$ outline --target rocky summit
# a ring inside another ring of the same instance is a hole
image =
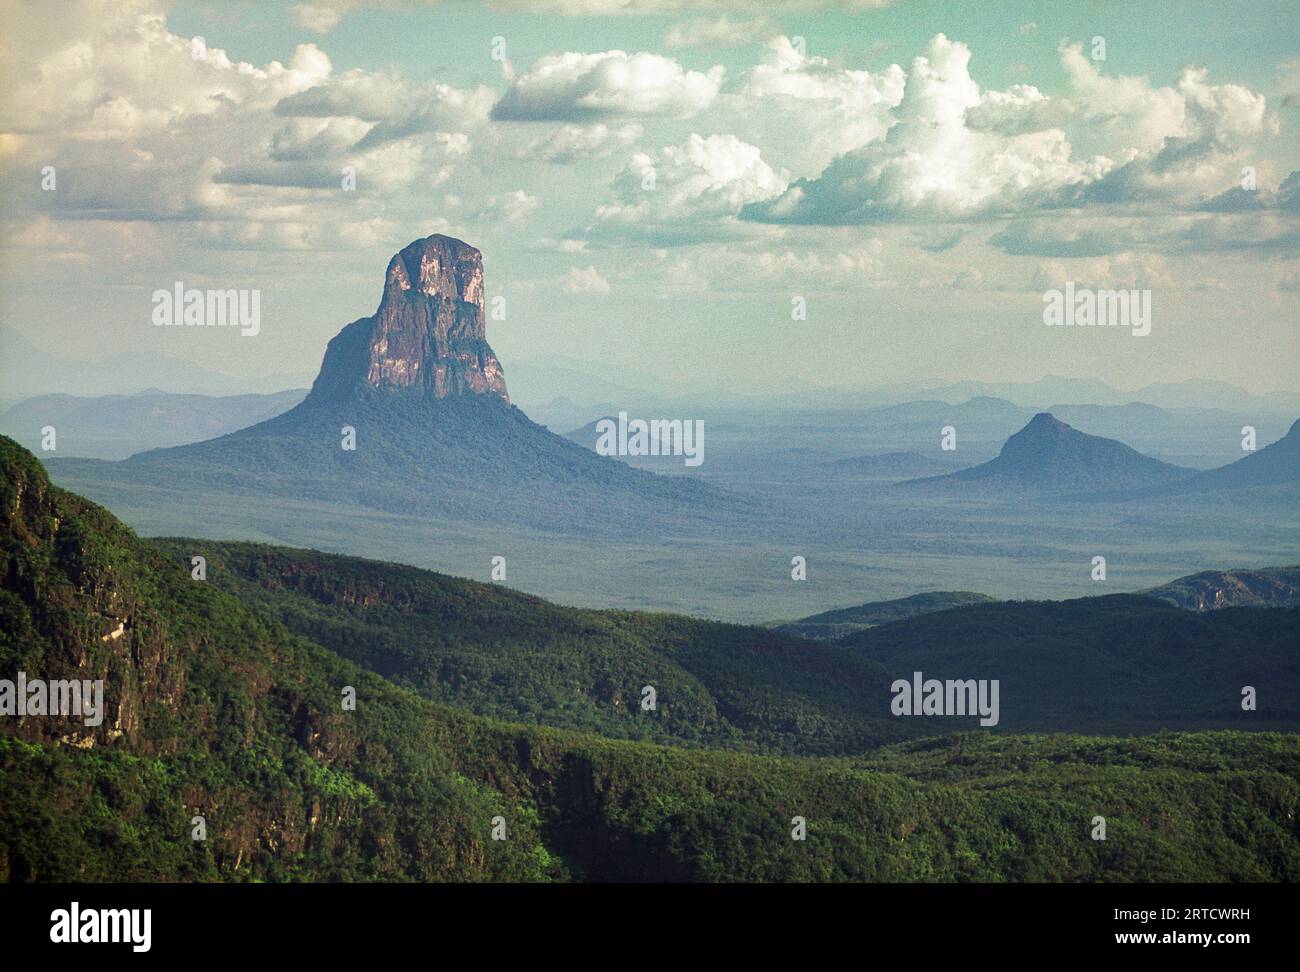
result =
[[[440,399],[483,394],[509,401],[503,369],[486,339],[483,262],[479,250],[462,241],[439,234],[411,242],[393,257],[388,265],[382,298],[375,314],[347,325],[329,344],[311,396],[335,398],[350,392],[412,393]]]

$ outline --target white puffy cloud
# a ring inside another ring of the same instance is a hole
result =
[[[636,153],[614,181],[623,202],[598,208],[599,218],[623,223],[709,221],[732,218],[747,204],[773,198],[784,190],[788,182],[785,172],[774,171],[762,158],[759,149],[729,134],[716,134],[705,137],[693,133],[682,144],[664,147],[654,154]]]
[[[491,112],[495,119],[519,121],[587,121],[619,116],[640,116],[691,117],[709,106],[715,100],[726,69],[718,65],[705,72],[686,70],[673,59],[646,52],[631,54],[618,50],[587,54],[570,52],[543,57],[515,79]]]
[[[967,122],[967,112],[989,103],[969,73],[970,49],[939,34],[931,42],[925,56],[914,58],[892,125],[885,137],[838,158],[816,179],[800,181],[774,202],[752,206],[748,215],[767,221],[845,224],[903,218],[958,219],[1049,204],[1063,197],[1066,190],[1085,184],[1103,174],[1107,160],[1074,161],[1066,135],[1059,127],[1010,135],[973,129]]]
[[[1097,185],[1089,188],[1087,199],[1098,202],[1147,201],[1161,197],[1188,203],[1223,191],[1234,181],[1251,141],[1278,132],[1278,118],[1267,110],[1265,97],[1240,84],[1210,84],[1206,69],[1185,67],[1174,86],[1152,87],[1147,78],[1104,76],[1076,43],[1061,46],[1062,63],[1070,77],[1077,111],[1084,123],[1080,135],[1119,162]]]
[[[1062,43],[1060,49],[1061,63],[1069,78],[1074,98],[1081,110],[1081,119],[1088,124],[1080,136],[1090,139],[1096,150],[1121,161],[1159,150],[1165,138],[1182,133],[1185,110],[1184,99],[1172,87],[1154,88],[1145,77],[1104,75],[1084,53],[1081,44]]]
[[[1074,110],[1073,104],[1067,100],[1048,97],[1032,85],[1018,84],[1005,91],[984,91],[979,102],[966,112],[966,122],[972,129],[1010,136],[1060,126],[1070,117]]]
[[[893,123],[891,111],[903,97],[905,73],[896,64],[878,73],[840,66],[823,57],[806,55],[786,36],[770,39],[760,62],[748,72],[737,94],[722,97],[725,104],[720,122],[779,153],[779,162],[798,176],[818,175],[832,159],[881,138]]]
[[[900,244],[940,253],[967,232],[1009,255],[1090,257],[1166,246],[1172,252],[1234,248],[1280,251],[1297,246],[1300,181],[1260,155],[1280,123],[1262,95],[1241,84],[1219,83],[1200,68],[1187,68],[1163,88],[1146,79],[1104,74],[1077,43],[1059,47],[1067,89],[1050,95],[1028,83],[984,91],[970,75],[970,50],[939,35],[907,71],[895,64],[876,72],[805,52],[787,36],[769,36],[753,67],[722,90],[723,69],[691,70],[668,56],[617,51],[546,55],[500,89],[406,80],[394,71],[337,70],[318,45],[302,44],[283,60],[255,66],[169,29],[154,0],[67,0],[68,17],[50,18],[20,7],[0,41],[10,92],[0,103],[0,170],[8,174],[59,165],[61,191],[39,201],[51,218],[192,222],[225,245],[249,238],[264,246],[372,238],[391,208],[424,206],[417,190],[443,185],[464,197],[463,219],[532,225],[539,180],[557,179],[545,216],[573,203],[588,212],[588,188],[564,185],[584,175],[534,165],[626,156],[652,132],[661,150],[636,152],[594,207],[597,219],[558,244],[567,247],[630,239],[659,245],[706,240],[782,240],[796,232],[773,224],[909,222],[913,233]],[[776,29],[759,5],[725,5],[669,30],[674,44],[759,38]],[[0,203],[22,220],[35,214],[30,196],[0,180]],[[1259,190],[1236,186],[1245,163],[1259,164]],[[344,166],[356,168],[357,193],[339,192]],[[497,118],[560,119],[560,124],[490,124]],[[990,218],[1004,221],[998,232],[977,232],[968,224]],[[300,4],[345,12],[349,3]],[[648,169],[655,170],[655,189],[641,188]],[[368,197],[359,222],[356,197]]]
[[[370,148],[387,142],[425,134],[467,133],[485,123],[495,97],[494,91],[485,86],[462,90],[436,81],[427,85],[410,84],[395,76],[352,70],[283,99],[274,106],[278,115],[299,118],[349,118],[374,123],[356,143],[359,148]]]
[[[1260,196],[1229,192],[1255,143],[1278,132],[1277,114],[1269,112],[1263,96],[1240,84],[1212,84],[1205,69],[1186,67],[1173,85],[1158,88],[1145,78],[1103,75],[1078,44],[1062,43],[1059,51],[1070,90],[1050,97],[1032,85],[1018,84],[1005,91],[982,91],[969,73],[970,50],[938,34],[908,71],[901,95],[890,105],[889,86],[876,81],[874,91],[886,95],[876,126],[885,132],[842,154],[814,176],[803,175],[778,199],[749,206],[742,217],[769,222],[843,224],[896,220],[962,220],[1007,216],[1049,209],[1092,210],[1105,204],[1122,203],[1151,213],[1205,209],[1238,210],[1265,208]],[[1023,225],[1010,228],[993,241],[1011,252],[1116,252],[1114,227]],[[798,91],[810,88],[806,70],[782,71],[781,64],[797,64],[797,53],[780,52],[775,62],[754,68],[748,86],[755,95],[783,80]],[[1238,228],[1225,220],[1187,221],[1176,238],[1188,247],[1205,246]],[[1251,245],[1277,246],[1288,234],[1274,226],[1266,233],[1250,232]],[[1132,245],[1141,245],[1142,232],[1135,222],[1121,234]],[[1150,227],[1161,239],[1170,240],[1168,232]]]
[[[60,190],[42,202],[58,217],[133,220],[159,219],[299,226],[282,237],[296,245],[309,233],[331,238],[324,222],[355,223],[351,199],[445,180],[470,148],[469,133],[484,122],[496,94],[487,88],[461,90],[442,84],[411,84],[394,75],[351,71],[336,75],[329,57],[314,44],[299,45],[288,60],[260,66],[233,60],[222,49],[171,32],[153,3],[70,0],[63,16],[14,16],[1,42],[7,71],[19,81],[0,103],[0,127],[24,132],[3,139],[0,168],[56,165]],[[343,166],[357,169],[357,193],[342,193]],[[256,239],[275,241],[277,233],[257,228]],[[238,240],[240,232],[222,230],[221,240]],[[0,204],[17,198],[0,189]],[[78,144],[95,142],[91,153]]]
[[[331,73],[330,59],[313,44],[298,45],[287,65],[275,60],[265,67],[232,61],[225,52],[170,33],[161,14],[140,11],[129,4],[118,7],[86,0],[70,4],[59,21],[59,36],[49,37],[49,23],[40,22],[41,15],[7,17],[3,56],[16,83],[0,103],[0,126],[62,133],[95,140],[132,138],[205,121],[220,122],[239,112],[264,109],[281,99],[316,83]]]
[[[1243,165],[1254,158],[1255,147],[1278,131],[1278,120],[1262,95],[1238,84],[1211,84],[1204,69],[1184,67],[1174,85],[1156,88],[1145,78],[1102,75],[1077,44],[1062,44],[1060,57],[1073,85],[1069,98],[1081,135],[1120,161],[1082,186],[1069,203],[1072,209],[1049,220],[1029,219],[1014,221],[989,238],[990,244],[1016,255],[1093,256],[1131,250],[1185,252],[1240,249],[1284,252],[1300,244],[1300,229],[1293,214],[1300,208],[1300,177],[1287,178],[1274,192],[1263,185],[1247,191],[1240,184]]]

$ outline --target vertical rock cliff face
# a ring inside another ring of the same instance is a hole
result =
[[[83,715],[4,715],[0,731],[30,740],[55,741],[85,749],[140,733],[149,712],[177,715],[183,694],[185,664],[198,647],[167,636],[168,628],[160,619],[157,587],[140,581],[134,554],[139,542],[105,511],[74,495],[53,488],[41,464],[13,441],[0,437],[0,611],[4,629],[0,634],[0,678],[15,680],[19,671],[39,680],[103,682],[98,723]],[[159,750],[151,739],[137,738],[140,751],[149,755]]]
[[[438,399],[483,395],[509,401],[503,370],[486,339],[482,256],[479,250],[459,240],[438,234],[411,243],[392,258],[387,268],[383,295],[376,315],[349,324],[330,343],[312,393],[312,399],[333,398],[352,391],[376,393],[407,393]]]

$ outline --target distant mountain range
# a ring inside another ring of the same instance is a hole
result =
[[[1045,410],[1071,421],[1065,410],[1072,405],[1113,406],[1143,403],[1166,409],[1211,409],[1257,415],[1300,412],[1300,393],[1285,391],[1253,394],[1226,381],[1206,379],[1154,383],[1125,392],[1098,380],[1048,376],[1032,382],[908,382],[872,386],[800,387],[780,395],[732,393],[713,381],[680,381],[623,367],[550,355],[515,362],[511,367],[512,400],[557,431],[575,428],[614,404],[626,408],[811,409],[842,408],[847,401],[866,408],[927,399],[953,405],[975,398],[998,398],[1024,409]],[[27,397],[55,393],[89,396],[133,394],[152,386],[170,393],[215,395],[270,394],[310,383],[311,373],[299,371],[253,378],[216,372],[186,360],[152,353],[128,352],[86,362],[41,351],[12,327],[0,327],[0,408]]]
[[[971,397],[988,396],[1002,398],[1022,406],[1045,408],[1054,404],[1095,405],[1117,405],[1143,403],[1163,408],[1221,409],[1228,411],[1271,411],[1294,412],[1300,409],[1300,395],[1292,392],[1274,392],[1256,396],[1228,382],[1210,379],[1190,379],[1185,381],[1153,383],[1131,391],[1120,391],[1096,379],[1078,379],[1048,376],[1035,382],[1023,383],[996,383],[969,381],[943,384],[929,387],[928,392],[947,401],[956,401]]]
[[[188,565],[195,554],[207,561],[205,589],[222,590],[242,611],[273,617],[291,632],[424,697],[495,717],[667,742],[801,754],[848,755],[878,743],[957,728],[942,720],[900,720],[890,713],[890,682],[919,670],[946,677],[1000,678],[1003,686],[1002,730],[1148,732],[1163,728],[1300,727],[1300,672],[1293,649],[1300,632],[1300,609],[1216,611],[1198,614],[1138,593],[1056,602],[995,602],[972,592],[934,593],[815,616],[818,624],[873,624],[831,642],[812,641],[776,630],[671,615],[569,608],[515,591],[410,567],[305,550],[198,539],[167,539],[149,548],[188,589]],[[147,662],[164,631],[144,588],[119,590],[107,580],[124,570],[112,549],[136,542],[105,513],[51,488],[35,459],[9,440],[0,439],[0,509],[7,519],[12,561],[0,602],[30,596],[31,551],[44,543],[89,544],[69,565],[86,573],[100,621],[81,625],[95,639],[122,623]],[[155,660],[160,672],[121,717],[128,728],[146,718],[147,702],[167,694],[176,668]],[[1245,684],[1268,686],[1269,706],[1248,719],[1237,704],[1236,687]],[[645,684],[655,685],[663,710],[652,726],[640,726],[635,709]],[[31,624],[14,615],[13,632]],[[57,613],[41,625],[60,624]],[[175,604],[189,603],[177,590]]]
[[[0,395],[7,406],[22,399],[55,393],[82,396],[129,395],[148,390],[184,395],[207,395],[278,394],[290,389],[303,387],[312,376],[291,372],[258,377],[230,375],[209,370],[186,360],[160,354],[141,352],[122,352],[97,360],[85,361],[57,356],[39,350],[12,328],[0,326]]]
[[[1300,412],[1300,394],[1288,391],[1253,394],[1228,382],[1206,379],[1153,383],[1127,392],[1098,380],[1047,376],[1034,382],[913,382],[868,386],[804,387],[778,395],[746,394],[719,389],[716,384],[667,383],[642,374],[625,381],[614,380],[608,370],[588,363],[570,362],[542,367],[539,362],[530,363],[529,398],[537,403],[561,396],[588,407],[606,399],[625,404],[685,404],[700,408],[741,409],[754,408],[814,410],[843,407],[846,402],[869,408],[909,401],[931,400],[951,405],[977,398],[1001,399],[1023,409],[1056,411],[1059,406],[1088,405],[1111,407],[1143,403],[1165,409],[1216,410],[1257,415]],[[549,380],[547,372],[556,369],[556,380]]]
[[[766,455],[779,464],[814,429],[820,438],[822,453],[844,452],[847,444],[864,438],[879,452],[822,460],[828,473],[871,480],[899,480],[944,474],[961,466],[958,456],[987,454],[990,436],[999,442],[1031,417],[1031,411],[999,399],[973,398],[965,402],[911,401],[877,408],[783,413],[708,411],[713,472],[737,458],[751,463]],[[306,391],[294,390],[264,396],[175,394],[152,388],[129,395],[79,396],[43,395],[21,401],[0,414],[0,431],[34,449],[39,430],[49,423],[59,428],[59,456],[120,459],[141,451],[201,441],[244,428],[288,410],[304,398]],[[1256,424],[1262,440],[1287,428],[1276,416],[1264,418],[1205,409],[1169,411],[1141,403],[1116,406],[1054,405],[1049,412],[1066,423],[1127,442],[1142,451],[1155,450],[1164,461],[1203,469],[1237,458],[1241,424]],[[592,449],[596,441],[595,417],[616,415],[620,406],[585,407],[565,398],[526,409],[530,417],[554,431],[572,428],[564,437]],[[958,454],[933,450],[935,429],[951,422],[962,431],[962,448]],[[681,463],[640,459],[629,463],[655,471],[681,473]],[[642,414],[694,414],[667,403],[658,403]],[[516,369],[511,370],[510,391],[514,400]],[[805,452],[815,462],[817,448]]]
[[[10,436],[27,448],[39,451],[43,427],[52,426],[57,430],[57,455],[120,460],[140,451],[173,446],[224,435],[281,414],[299,403],[307,393],[302,388],[265,395],[216,396],[169,394],[153,388],[132,395],[110,395],[91,397],[51,394],[26,399],[0,413],[0,432]]]
[[[745,409],[656,404],[640,414],[696,414],[707,422],[712,460],[707,472],[717,476],[743,465],[744,475],[781,466],[799,450],[829,475],[882,480],[935,476],[994,457],[1009,436],[1029,422],[1036,412],[1002,399],[977,397],[955,403],[924,398],[868,407],[847,401],[832,409],[784,410],[755,406]],[[1259,415],[1210,409],[1165,409],[1138,403],[1120,405],[1054,405],[1048,410],[1055,418],[1093,435],[1116,439],[1163,462],[1195,469],[1213,468],[1240,458],[1241,429],[1245,424],[1256,428],[1261,443],[1284,434],[1292,421],[1276,413]],[[634,406],[625,405],[586,413],[569,402],[560,402],[550,415],[581,418],[565,437],[593,450],[598,438],[597,421]],[[940,450],[940,430],[950,425],[958,430],[958,450]],[[641,459],[631,463],[658,471],[674,471],[670,464]]]

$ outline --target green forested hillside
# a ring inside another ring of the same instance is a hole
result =
[[[436,743],[427,704],[297,636],[211,585],[198,583],[100,508],[50,486],[38,462],[7,439],[0,439],[0,535],[5,559],[0,601],[0,674],[105,679],[106,717],[97,728],[58,718],[3,718],[3,786],[0,790],[0,878],[52,880],[166,879],[188,877],[489,879],[534,877],[549,867],[533,824],[521,817],[511,851],[492,854],[486,828],[491,817],[507,808],[500,795],[457,774],[446,751]],[[208,841],[192,841],[190,819],[195,813],[207,817]],[[341,689],[354,685],[360,699],[354,712],[342,712]],[[121,623],[122,637],[103,641]]]
[[[173,539],[155,542],[183,565],[196,553],[207,557],[209,582],[275,615],[293,631],[432,700],[448,702],[499,718],[596,731],[608,736],[803,754],[847,753],[911,734],[889,715],[885,669],[845,651],[760,629],[663,614],[572,609],[510,590],[400,565],[254,544]],[[642,688],[654,687],[657,707],[651,715],[641,710]]]
[[[673,615],[572,609],[509,590],[405,566],[253,544],[171,539],[158,542],[183,565],[197,552],[209,558],[209,581],[278,617],[289,629],[427,697],[500,718],[599,732],[603,735],[795,755],[841,755],[914,736],[977,727],[976,719],[894,717],[889,710],[891,681],[922,671],[927,677],[1000,680],[1000,730],[1129,733],[1165,729],[1299,729],[1300,720],[1300,611],[1230,611],[1198,616],[1144,596],[1120,595],[1061,602],[985,602],[908,617],[821,644],[763,628],[728,625]],[[652,718],[639,709],[641,688],[654,685],[660,706]],[[1254,685],[1260,698],[1258,711],[1242,712],[1240,689]]]
[[[1300,877],[1300,738],[1289,734],[1204,733],[1118,740],[966,734],[906,743],[848,758],[791,758],[609,739],[590,733],[501,722],[428,701],[292,631],[265,609],[211,583],[192,581],[186,569],[85,500],[51,487],[35,458],[0,438],[0,675],[105,678],[108,715],[99,727],[45,717],[0,718],[0,878],[11,880],[1211,880],[1294,880]],[[1108,817],[1106,841],[1089,837],[1095,815]],[[206,817],[207,840],[193,841],[191,817]],[[807,840],[791,840],[793,817],[806,818]],[[355,712],[340,705],[344,686],[356,688]],[[506,827],[506,840],[491,839],[497,816]]]
[[[996,602],[921,616],[846,636],[835,643],[887,668],[893,678],[909,678],[916,669],[936,678],[995,678],[1000,681],[1001,725],[1008,729],[1044,731],[1132,732],[1193,728],[1296,729],[1300,724],[1300,609],[1229,609],[1198,615],[1159,600],[1137,595],[1113,595],[1056,602]],[[1242,711],[1242,688],[1255,688],[1257,709]]]

